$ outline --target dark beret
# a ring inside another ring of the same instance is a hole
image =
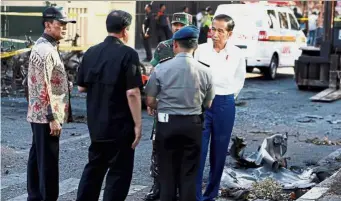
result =
[[[106,27],[108,32],[110,33],[114,32],[118,32],[120,31],[131,24],[132,18],[131,14],[130,14],[127,12],[120,10],[112,10],[108,15],[106,21]]]
[[[186,26],[182,28],[173,34],[173,40],[177,40],[194,39],[198,39],[199,35],[199,30],[196,26],[190,25],[191,26]]]

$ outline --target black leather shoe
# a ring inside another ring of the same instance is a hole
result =
[[[158,182],[154,180],[154,183],[150,191],[146,196],[144,199],[146,201],[154,201],[159,199],[160,197],[160,186]]]

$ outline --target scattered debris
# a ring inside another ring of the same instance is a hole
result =
[[[316,122],[316,119],[325,119],[321,116],[315,115],[306,115],[306,116],[298,118],[297,121],[301,123],[312,123]]]
[[[337,120],[333,121],[331,120],[326,121],[329,122],[331,124],[341,124],[341,120]]]
[[[304,160],[303,162],[307,167],[314,166],[318,165],[318,162],[313,160]]]
[[[250,192],[249,190],[245,189],[236,188],[234,189],[222,189],[221,192],[221,197],[226,198],[232,199],[235,200],[247,200],[249,196]]]
[[[85,115],[80,115],[78,116],[74,116],[73,118],[73,122],[76,123],[87,123],[87,117],[83,116]]]
[[[252,130],[254,131],[249,131],[249,133],[256,134],[258,134],[271,135],[276,134],[274,132],[270,131],[266,131]]]
[[[290,197],[284,193],[283,192],[282,186],[277,182],[271,178],[266,178],[266,179],[260,182],[255,182],[252,186],[252,188],[251,193],[249,197],[253,199],[265,199],[277,201],[287,200]]]
[[[321,116],[315,115],[307,115],[304,117],[315,119],[325,119]]]
[[[322,140],[317,137],[313,138],[309,138],[304,141],[307,143],[311,143],[317,145],[341,145],[341,140],[337,141],[332,141],[327,138],[329,137],[324,137]]]
[[[280,167],[286,167],[286,159],[284,156],[287,150],[287,143],[288,133],[284,134],[276,134],[269,137],[265,138],[257,153],[255,153],[246,158],[244,155],[244,151],[246,144],[243,138],[235,137],[232,139],[233,143],[230,150],[231,155],[237,162],[237,163],[243,167],[258,167],[265,166],[271,169],[276,172]]]
[[[336,157],[335,156],[335,161],[340,162],[341,162],[341,155]]]
[[[235,104],[235,106],[239,107],[238,106],[240,107],[241,106],[246,106],[247,102],[246,104],[246,101],[236,101]]]
[[[302,117],[304,118],[301,118],[297,119],[297,122],[302,123],[312,123],[317,122],[312,118]]]
[[[70,136],[81,136],[81,134],[79,133],[74,133],[70,134]]]
[[[248,156],[244,156],[244,151],[247,144],[243,138],[237,137],[232,138],[233,142],[230,149],[230,156],[236,161],[236,165],[233,167],[225,167],[223,173],[221,181],[222,192],[221,195],[228,198],[232,198],[238,200],[246,200],[245,196],[248,195],[247,199],[253,200],[257,199],[270,200],[295,200],[302,196],[306,191],[330,176],[329,169],[319,165],[316,166],[317,162],[309,162],[315,167],[307,168],[303,168],[295,166],[288,168],[287,162],[290,158],[285,156],[288,146],[288,133],[283,134],[276,134],[265,138],[263,142],[256,152],[254,152]]]

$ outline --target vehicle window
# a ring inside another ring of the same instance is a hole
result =
[[[274,10],[267,10],[268,20],[268,22],[269,28],[273,29],[275,24],[277,20],[276,15]]]
[[[287,29],[289,28],[288,23],[287,17],[286,13],[282,12],[277,13],[279,14],[280,26],[282,28]]]
[[[293,30],[299,30],[299,27],[296,21],[294,16],[291,14],[289,14],[289,17],[292,31]]]

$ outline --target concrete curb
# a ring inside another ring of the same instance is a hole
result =
[[[341,168],[334,173],[334,174],[328,178],[311,189],[297,200],[298,201],[315,201],[323,197],[328,192],[332,185],[335,177],[340,173],[341,173]],[[341,155],[341,148],[337,150],[328,155],[328,156],[320,161],[319,162],[318,164],[323,164],[324,162],[333,159],[334,161],[336,157],[340,157]]]

